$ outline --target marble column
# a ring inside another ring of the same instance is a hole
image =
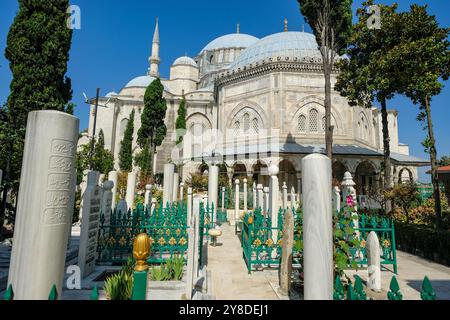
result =
[[[379,240],[377,235],[373,230],[367,238],[366,245],[367,254],[368,272],[368,277],[367,286],[371,291],[381,292],[381,250]]]
[[[294,243],[294,218],[291,210],[287,210],[284,215],[283,237],[282,246],[282,255],[280,269],[280,287],[279,291],[282,296],[288,296],[291,287],[292,267],[292,254]]]
[[[184,200],[184,184],[182,181],[180,184],[180,197],[179,199],[182,203]]]
[[[193,225],[193,192],[192,188],[189,187],[187,192],[187,226],[190,227]]]
[[[179,182],[179,174],[178,172],[174,172],[173,179],[172,188],[173,192],[172,197],[172,202],[177,202],[178,200]]]
[[[14,300],[48,300],[49,294],[54,284],[60,297],[62,292],[66,256],[71,220],[73,213],[75,194],[73,187],[75,183],[75,157],[77,146],[79,130],[79,119],[65,113],[54,111],[32,111],[28,116],[17,208],[13,244],[10,263],[8,285],[12,285],[14,292]]]
[[[118,172],[116,171],[110,171],[108,175],[108,180],[113,182],[114,185],[112,191],[112,209],[113,211],[116,207],[116,203],[118,179]]]
[[[305,300],[333,300],[333,273],[334,269],[333,256],[333,237],[332,204],[331,193],[332,179],[331,160],[326,156],[319,154],[312,154],[302,159],[303,205],[304,223],[303,227],[304,239],[304,296]]]
[[[270,190],[269,187],[264,187],[263,191],[264,193],[264,207],[263,211],[266,216],[270,215],[269,214],[269,205],[270,201],[269,194]]]
[[[133,171],[128,174],[127,184],[126,197],[126,199],[127,205],[129,209],[132,209],[134,205],[135,195],[136,189],[136,185],[137,173]]]
[[[163,207],[166,208],[168,204],[170,205],[172,201],[173,190],[172,186],[173,182],[175,168],[174,164],[169,163],[164,166],[164,182],[163,189],[164,187],[163,194]]]
[[[152,206],[152,190],[153,186],[149,184],[145,186],[146,191],[145,193],[145,197],[144,204],[147,209],[148,207],[148,210],[151,210]]]
[[[239,220],[240,218],[239,202],[240,198],[240,192],[239,187],[240,189],[240,183],[239,179],[236,179],[235,182],[235,222]]]
[[[248,209],[248,203],[247,205],[248,195],[248,181],[249,180],[245,179],[243,181],[244,185],[243,186],[243,190],[244,204],[243,202],[244,208],[244,213],[247,213]]]
[[[333,212],[340,212],[341,208],[341,202],[340,191],[339,187],[335,186],[334,188],[333,186],[332,196],[333,194]]]
[[[264,195],[263,186],[262,184],[258,184],[257,187],[257,198],[258,202],[257,206],[262,210],[264,210]]]
[[[257,206],[257,193],[256,182],[253,182],[253,188],[252,186],[253,194],[253,210],[256,210]]]
[[[296,195],[294,187],[292,187],[291,192],[291,208],[294,208],[294,210],[297,210],[298,207],[296,199]]]
[[[288,188],[286,184],[286,182],[283,183],[282,192],[282,198],[283,206],[283,210],[286,210],[288,207],[288,194],[287,190]]]
[[[279,184],[278,177],[279,169],[277,165],[273,164],[269,167],[270,182],[269,185],[269,215],[271,218],[272,224],[272,228],[278,228],[278,215],[280,207],[278,202],[279,198]],[[277,243],[278,239],[278,230],[273,230],[272,235],[274,243]]]
[[[104,215],[105,219],[105,225],[110,225],[111,216],[112,212],[113,194],[112,190],[114,185],[115,184],[111,181],[107,181],[102,184],[102,200],[101,211]]]
[[[200,239],[199,235],[200,225],[200,207],[202,198],[199,196],[194,196],[193,199],[193,224],[195,231],[195,243],[196,245],[194,249],[194,278],[198,276],[199,264],[199,250],[203,250],[203,243]]]
[[[224,186],[222,189],[222,194],[221,192],[222,198],[222,210],[224,213],[225,209],[225,195],[226,189]]]
[[[214,212],[212,212],[213,221],[217,223],[217,216],[218,200],[219,184],[218,186],[219,174],[219,168],[217,165],[213,164],[209,166],[208,191],[208,198],[209,208],[211,209],[213,204],[214,206]]]

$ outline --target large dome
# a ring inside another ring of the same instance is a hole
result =
[[[247,48],[257,42],[259,39],[253,36],[246,34],[236,33],[234,34],[230,34],[222,36],[210,42],[201,52],[214,50],[218,49],[229,48]]]
[[[136,78],[135,78],[128,83],[125,87],[127,88],[132,87],[148,87],[156,78],[149,76],[141,76]]]
[[[301,32],[282,32],[265,37],[246,49],[233,63],[230,68],[235,69],[259,62],[265,59],[276,58],[280,57],[284,60],[289,57],[290,60],[306,58],[322,58],[314,35],[309,33]]]

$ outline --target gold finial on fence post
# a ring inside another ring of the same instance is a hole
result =
[[[140,233],[142,234],[137,235],[134,241],[133,246],[133,256],[136,261],[136,265],[134,269],[135,271],[140,272],[148,270],[149,268],[147,261],[148,257],[150,256],[151,248],[149,236],[145,233]]]

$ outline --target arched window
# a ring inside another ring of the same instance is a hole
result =
[[[302,133],[305,133],[306,131],[306,116],[304,115],[300,115],[298,119],[298,131]]]
[[[210,60],[209,59],[210,64],[213,64],[214,60],[214,55],[211,55]]]
[[[318,111],[315,109],[311,109],[309,115],[309,131],[315,133],[313,132],[318,132]]]
[[[254,134],[258,134],[259,132],[259,123],[257,118],[254,118],[252,121],[252,126],[253,132]]]
[[[247,113],[245,113],[243,118],[244,124],[244,133],[247,134],[249,133],[250,125],[250,115]]]
[[[322,120],[322,131],[324,132],[328,131],[326,129],[326,117],[323,117]]]
[[[240,122],[238,121],[237,120],[234,124],[234,133],[236,136],[239,135],[240,131]]]

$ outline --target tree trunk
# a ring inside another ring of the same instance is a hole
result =
[[[13,143],[10,143],[10,146],[8,154],[6,166],[5,171],[5,176],[4,180],[5,182],[2,195],[2,198],[0,210],[0,239],[3,239],[3,227],[6,216],[6,205],[7,197],[9,190],[10,183],[11,169],[12,153],[13,147]]]
[[[386,188],[392,187],[391,166],[390,139],[389,135],[388,116],[386,100],[384,97],[381,100],[382,122],[383,137],[384,159],[384,183]]]
[[[331,124],[331,105],[332,107],[331,100],[331,65],[327,65],[325,72],[325,107],[326,129],[326,152],[328,157],[332,160],[333,154],[332,148],[333,144],[333,131],[334,129]]]
[[[383,140],[384,158],[384,188],[392,188],[391,167],[391,163],[390,142],[388,116],[386,99],[387,98],[383,97],[380,102],[381,102],[382,122]],[[392,212],[392,202],[387,199],[385,209],[386,213]]]
[[[436,222],[436,226],[437,230],[442,230],[442,220],[441,207],[440,192],[438,174],[437,152],[436,148],[432,118],[431,114],[430,101],[428,95],[425,98],[425,107],[427,119],[428,132],[429,138],[430,147],[429,149],[430,153],[430,157],[432,169],[432,176],[433,192],[435,203]]]

